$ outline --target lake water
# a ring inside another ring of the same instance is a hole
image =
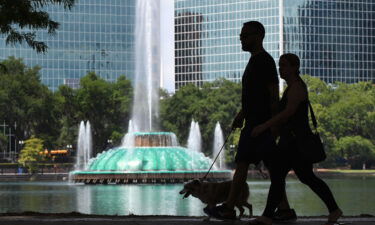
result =
[[[30,211],[48,213],[55,213],[78,212],[88,214],[113,215],[167,215],[190,216],[200,216],[204,215],[202,211],[203,205],[199,200],[192,197],[184,199],[178,193],[182,188],[182,184],[154,185],[78,185],[61,182],[19,182],[17,183],[0,183],[0,212],[19,212]],[[345,215],[375,214],[375,177],[350,177],[346,178],[330,178],[324,179],[331,188],[337,200]],[[287,191],[290,202],[300,216],[318,216],[328,214],[325,206],[311,190],[297,180],[287,179]],[[270,182],[263,180],[249,181],[251,196],[249,200],[253,206],[255,215],[260,215],[264,207]]]

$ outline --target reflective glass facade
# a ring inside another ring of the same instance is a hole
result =
[[[193,0],[175,0],[175,86],[176,90],[180,87],[189,83],[193,83],[199,86],[204,82],[212,81],[218,78],[223,77],[230,80],[236,81],[240,80],[245,66],[250,56],[248,53],[242,51],[239,39],[239,34],[243,23],[249,20],[256,19],[262,22],[265,26],[267,34],[265,38],[264,45],[272,56],[277,57],[279,53],[278,50],[278,5],[278,1],[272,0],[265,1],[227,0],[209,0],[205,1]]]
[[[0,58],[4,59],[10,56],[14,56],[18,58],[23,58],[26,65],[31,66],[39,65],[41,68],[41,81],[51,89],[56,90],[60,84],[67,84],[72,87],[78,87],[79,83],[79,78],[87,74],[88,71],[94,71],[103,78],[109,81],[115,81],[119,75],[125,75],[132,80],[134,73],[134,34],[135,12],[135,0],[79,0],[71,11],[65,10],[60,6],[51,6],[46,9],[52,18],[60,23],[60,27],[57,31],[56,35],[52,36],[48,35],[46,31],[37,31],[38,40],[45,41],[49,48],[46,54],[38,54],[29,47],[23,44],[14,46],[6,45],[4,36],[0,36]]]
[[[190,83],[200,86],[202,83],[212,81],[220,77],[235,81],[240,81],[245,66],[250,56],[248,52],[242,52],[239,37],[239,33],[244,22],[252,20],[260,21],[265,27],[267,33],[264,42],[265,49],[274,57],[276,62],[281,54],[291,52],[299,55],[301,59],[301,73],[319,77],[328,82],[340,81],[345,82],[370,81],[374,82],[375,76],[375,38],[375,3],[371,0],[351,1],[345,0],[225,0],[175,0],[175,89]]]
[[[349,83],[361,81],[375,81],[375,1],[371,0],[332,0],[328,1],[322,0],[307,0],[303,1],[299,0],[284,0],[283,18],[284,48],[286,52],[292,52],[298,54],[302,60],[302,65],[301,72],[317,76],[330,83],[337,81]]]

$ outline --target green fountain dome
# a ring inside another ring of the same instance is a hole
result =
[[[205,157],[203,153],[199,153],[182,147],[133,147],[135,148],[118,147],[99,154],[89,162],[88,171],[185,171],[204,170],[209,168],[212,162],[211,158]]]
[[[212,164],[212,160],[199,151],[179,146],[175,133],[169,132],[130,132],[126,134],[120,147],[113,148],[98,154],[88,162],[88,166],[83,170],[79,170],[71,172],[73,182],[83,182],[86,184],[95,184],[114,183],[118,184],[135,183],[178,183],[185,182],[192,179],[199,179],[206,175],[206,179],[217,180],[226,180],[231,178],[231,171],[227,170],[215,170],[208,174],[206,173]]]

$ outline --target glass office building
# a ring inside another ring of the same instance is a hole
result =
[[[23,58],[25,64],[29,66],[39,65],[41,69],[40,73],[42,82],[47,85],[50,89],[55,90],[62,84],[66,84],[74,88],[78,87],[80,77],[86,75],[88,71],[94,71],[103,78],[109,81],[115,81],[120,75],[124,75],[131,79],[134,75],[134,35],[135,13],[135,0],[79,0],[71,10],[65,10],[60,6],[49,6],[46,10],[52,18],[60,23],[60,27],[54,36],[47,35],[47,31],[37,31],[38,40],[44,41],[49,47],[47,54],[38,54],[25,44],[5,45],[5,36],[0,36],[0,58],[5,59],[10,56],[14,56],[18,58]]]
[[[243,23],[252,20],[260,21],[265,27],[266,33],[263,47],[275,58],[276,64],[281,54],[289,52],[299,55],[301,59],[301,73],[318,77],[329,83],[338,81],[342,82],[375,81],[375,2],[371,0],[262,0],[175,0],[175,89],[190,83],[200,86],[205,82],[209,82],[222,77],[235,81],[240,81],[245,66],[250,56],[248,52],[242,52],[239,38],[239,34]]]

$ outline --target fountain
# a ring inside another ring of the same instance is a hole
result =
[[[79,127],[79,131],[77,145],[77,155],[76,159],[75,168],[77,170],[82,170],[87,169],[87,167],[90,157],[91,159],[92,147],[91,126],[89,121],[86,122],[86,125],[82,120]]]
[[[193,121],[191,132],[193,149],[186,148],[179,146],[176,136],[170,132],[158,132],[158,108],[160,75],[159,30],[159,1],[153,0],[138,0],[136,8],[135,47],[135,77],[134,100],[132,116],[128,126],[128,133],[124,136],[121,146],[113,148],[98,154],[95,158],[91,159],[86,169],[72,172],[72,181],[89,184],[120,183],[175,183],[202,178],[212,164],[212,160],[204,155],[201,151],[201,147],[199,125]],[[215,170],[206,177],[210,180],[222,180],[231,178],[231,171],[227,170],[223,171]]]
[[[198,122],[196,122],[193,120],[192,120],[189,133],[188,140],[188,142],[187,146],[189,150],[190,149],[197,152],[201,152],[201,135],[199,126]]]
[[[213,156],[211,157],[215,158],[224,144],[224,140],[222,130],[219,122],[217,122],[215,128],[214,132],[213,151]],[[215,167],[218,169],[224,169],[225,167],[225,149],[223,149],[215,163]]]

